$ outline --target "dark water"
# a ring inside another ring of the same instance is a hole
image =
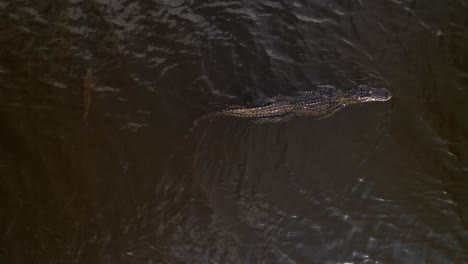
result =
[[[220,1],[156,0],[152,1],[94,0],[43,1],[35,0],[0,0],[0,263],[468,263],[468,0],[394,0]],[[257,124],[244,119],[224,118],[205,119],[189,132],[194,120],[210,111],[236,105],[249,105],[257,100],[314,88],[320,83],[344,88],[358,84],[371,84],[388,87],[394,95],[390,102],[352,106],[323,121],[299,117],[279,124]]]

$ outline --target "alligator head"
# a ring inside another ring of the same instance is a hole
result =
[[[343,93],[340,101],[344,104],[352,104],[368,102],[373,102],[386,101],[391,100],[392,96],[391,92],[384,88],[376,88],[365,85],[360,85],[356,87]]]

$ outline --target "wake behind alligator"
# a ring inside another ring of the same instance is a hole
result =
[[[273,98],[273,102],[257,107],[229,109],[220,111],[203,116],[202,119],[214,116],[228,116],[248,118],[260,123],[267,122],[279,122],[288,120],[295,116],[308,116],[322,119],[330,116],[348,105],[372,102],[382,102],[390,100],[392,96],[390,92],[384,88],[377,88],[365,85],[360,85],[347,91],[330,88],[323,88],[313,91],[307,91],[299,92],[296,96],[288,97],[279,97]]]

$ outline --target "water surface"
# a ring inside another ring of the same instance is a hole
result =
[[[392,1],[388,0],[326,1],[214,1],[162,0],[152,1],[88,0],[58,1],[0,1],[0,175],[1,231],[0,260],[8,263],[468,263],[468,69],[468,1]],[[344,89],[360,84],[388,87],[394,95],[390,102],[351,106],[326,119],[295,118],[285,123],[259,124],[244,119],[216,117],[192,124],[200,116],[226,107],[245,106],[277,96],[329,85]]]

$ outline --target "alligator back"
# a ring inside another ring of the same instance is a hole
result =
[[[299,92],[295,97],[277,97],[275,101],[267,105],[256,107],[232,109],[225,110],[208,115],[209,116],[217,115],[253,118],[265,120],[271,119],[276,121],[282,120],[286,117],[299,116],[310,116],[324,118],[333,114],[346,105],[370,102],[377,102],[388,101],[392,96],[388,90],[383,88],[376,88],[365,85],[361,85],[346,91],[328,88],[319,89],[314,91]]]
[[[257,118],[263,118],[276,117],[288,115],[307,116],[322,116],[334,111],[339,104],[339,100],[334,96],[329,95],[305,94],[298,97],[274,102],[264,106],[250,108],[230,109],[219,112],[218,115]]]

